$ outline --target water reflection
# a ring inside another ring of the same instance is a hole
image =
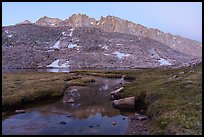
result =
[[[120,86],[121,79],[112,79],[98,78],[95,83],[91,83],[88,87],[79,87],[75,86],[67,89],[65,93],[63,98],[56,102],[28,109],[28,112],[23,114],[16,114],[11,116],[7,118],[2,121],[2,126],[3,134],[44,134],[49,135],[62,134],[71,135],[80,134],[85,135],[92,134],[104,134],[102,135],[111,134],[124,134],[127,128],[128,124],[128,118],[120,113],[120,111],[112,107],[112,103],[110,100],[110,91],[114,90]],[[62,102],[71,98],[75,101],[72,103],[64,103]],[[118,124],[112,125],[113,120]],[[61,124],[62,121],[65,124]]]
[[[76,70],[128,70],[131,68],[97,68],[99,69],[95,68],[53,68],[37,69],[28,69],[30,68],[26,69],[14,69],[8,68],[10,69],[2,68],[2,73],[15,73],[30,72],[68,72]]]
[[[47,69],[2,69],[2,73],[15,73],[30,72],[70,72],[70,69],[68,68],[51,68]]]

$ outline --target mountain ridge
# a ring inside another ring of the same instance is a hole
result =
[[[70,26],[73,27],[93,27],[101,29],[107,32],[116,32],[128,34],[132,34],[138,36],[148,37],[155,40],[160,42],[180,52],[184,53],[198,57],[202,58],[202,43],[188,38],[185,38],[179,35],[174,35],[170,33],[163,32],[158,29],[154,28],[149,28],[137,23],[123,19],[122,19],[118,17],[109,15],[105,17],[101,16],[102,17],[98,20],[95,19],[90,17],[85,14],[82,14],[78,13],[80,14],[75,14],[71,15],[68,19],[63,20],[56,18],[50,18],[46,16],[43,17],[36,21],[34,24],[41,26],[58,27]]]

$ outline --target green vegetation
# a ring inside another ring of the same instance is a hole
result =
[[[152,120],[151,130],[150,133],[153,134],[201,134],[202,132],[202,87],[202,67],[200,63],[197,67],[191,68],[167,69],[161,69],[145,70],[141,72],[139,71],[134,74],[137,79],[134,81],[126,85],[123,96],[129,96],[133,95],[135,96],[139,96],[144,93],[146,96],[143,102],[148,105],[148,109],[146,110],[146,114],[153,117]]]
[[[64,80],[66,77],[71,76],[70,74],[60,73],[61,74],[49,73],[19,73],[15,74],[3,74],[2,77],[3,78],[2,83],[2,102],[3,110],[8,110],[6,109],[14,108],[22,104],[23,104],[44,98],[48,98],[59,97],[63,95],[63,91],[66,87],[66,84]]]
[[[78,74],[88,75],[100,77],[111,78],[121,78],[122,77],[122,73],[119,71],[115,71],[101,70],[76,70],[78,71],[73,71],[70,73],[74,73],[80,75]]]
[[[95,82],[95,78],[90,76],[86,76],[88,77],[82,77],[78,79],[74,79],[67,82],[66,83],[70,86],[87,86],[87,83],[91,82]]]

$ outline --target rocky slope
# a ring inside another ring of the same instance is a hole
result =
[[[78,27],[85,23],[82,21],[70,22],[70,26],[57,26],[56,22],[64,23],[59,20],[51,20],[47,22],[42,20],[34,24],[24,24],[2,27],[2,68],[38,68],[57,67],[80,68],[92,67],[95,68],[122,68],[126,67],[130,68],[147,67],[156,67],[171,66],[178,67],[195,64],[201,61],[201,58],[188,54],[180,52],[162,43],[148,37],[126,34],[115,32],[108,32],[96,27],[89,27],[94,24],[94,21],[85,27]],[[93,20],[88,17],[84,18],[82,16],[82,20]],[[72,27],[71,23],[75,24],[75,27]],[[100,24],[100,22],[95,22],[96,24]],[[45,24],[50,24],[52,27]],[[51,25],[55,23],[55,25]]]
[[[74,14],[67,19],[63,21],[59,19],[53,18],[44,17],[39,19],[35,24],[43,26],[58,27],[66,26],[79,27],[96,27],[108,32],[117,32],[136,35],[136,36],[140,36],[147,37],[162,43],[177,51],[187,54],[195,56],[201,58],[202,56],[202,50],[201,52],[202,47],[201,43],[196,41],[181,37],[182,36],[175,35],[171,35],[173,34],[163,32],[157,29],[150,28],[134,23],[130,21],[124,20],[117,17],[112,16],[102,17],[98,21],[92,18],[91,18],[84,14]]]

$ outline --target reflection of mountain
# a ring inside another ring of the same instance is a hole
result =
[[[112,108],[111,103],[110,106],[95,106],[81,107],[74,109],[68,109],[66,106],[62,107],[61,104],[59,108],[59,102],[52,106],[50,105],[42,107],[40,107],[36,110],[40,111],[41,114],[46,115],[51,115],[49,114],[57,115],[55,114],[62,115],[72,115],[70,116],[79,119],[85,119],[92,115],[99,113],[103,116],[111,117],[115,116],[120,115],[120,114],[119,110]],[[69,106],[71,107],[71,103]]]
[[[109,107],[106,108],[101,106],[89,106],[91,107],[87,107],[83,109],[79,109],[73,112],[74,117],[81,119],[87,118],[91,115],[95,115],[95,114],[99,113],[103,116],[101,117],[106,116],[111,117],[115,116],[120,115],[119,111],[115,109],[113,109]]]

